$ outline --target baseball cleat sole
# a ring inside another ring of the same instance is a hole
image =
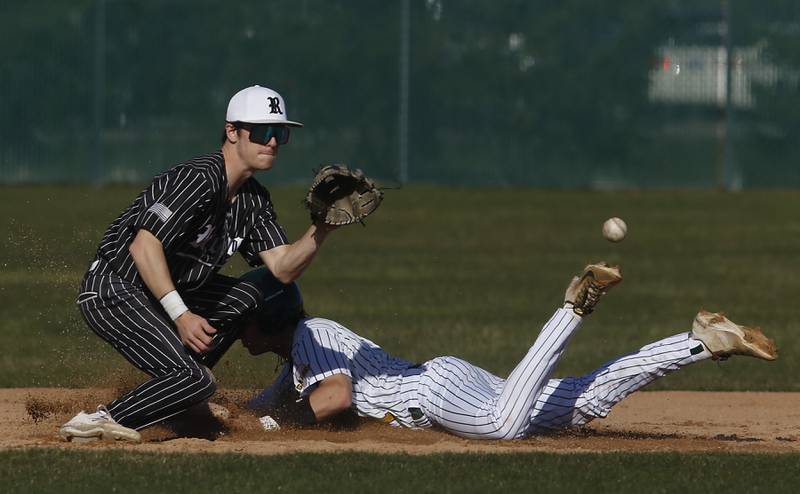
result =
[[[119,426],[119,428],[104,427],[100,426],[87,429],[81,429],[65,426],[59,429],[59,434],[66,442],[81,443],[92,442],[102,440],[126,441],[131,442],[141,442],[141,436],[137,431]]]
[[[97,428],[89,430],[80,430],[65,426],[59,429],[59,434],[65,441],[79,443],[98,441],[102,439],[103,433],[102,428]]]
[[[764,335],[760,328],[739,325],[726,318],[723,313],[714,313],[702,310],[694,318],[692,332],[693,337],[703,342],[706,347],[712,354],[715,359],[726,359],[733,355],[749,356],[770,361],[777,360],[777,350],[774,340]]]

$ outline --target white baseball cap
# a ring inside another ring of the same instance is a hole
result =
[[[280,93],[268,88],[255,85],[241,90],[232,97],[227,107],[226,121],[231,122],[263,123],[278,124],[294,127],[303,127],[302,123],[288,120],[285,103]]]

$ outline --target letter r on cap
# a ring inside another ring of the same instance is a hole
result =
[[[276,97],[268,97],[270,109],[270,113],[273,114],[283,114],[283,113],[280,107],[280,102],[278,98]]]

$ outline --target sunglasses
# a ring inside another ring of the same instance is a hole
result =
[[[237,122],[237,128],[242,128],[249,131],[249,140],[254,143],[265,145],[274,137],[278,145],[283,145],[289,143],[290,128],[284,125],[266,124],[256,124]]]

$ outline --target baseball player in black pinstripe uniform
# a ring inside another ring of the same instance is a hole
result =
[[[64,440],[106,438],[140,441],[137,430],[162,420],[208,398],[216,389],[210,369],[238,337],[237,320],[257,308],[263,299],[260,289],[251,283],[217,274],[218,269],[237,251],[253,266],[264,264],[279,279],[288,283],[300,276],[316,254],[331,228],[313,224],[300,239],[290,245],[275,213],[268,191],[252,177],[255,172],[271,170],[281,145],[288,143],[290,128],[303,125],[287,119],[285,101],[276,91],[255,85],[238,92],[229,102],[221,149],[176,166],[158,176],[108,228],[80,288],[77,305],[90,328],[151,379],[93,413],[81,412],[59,429]]]

